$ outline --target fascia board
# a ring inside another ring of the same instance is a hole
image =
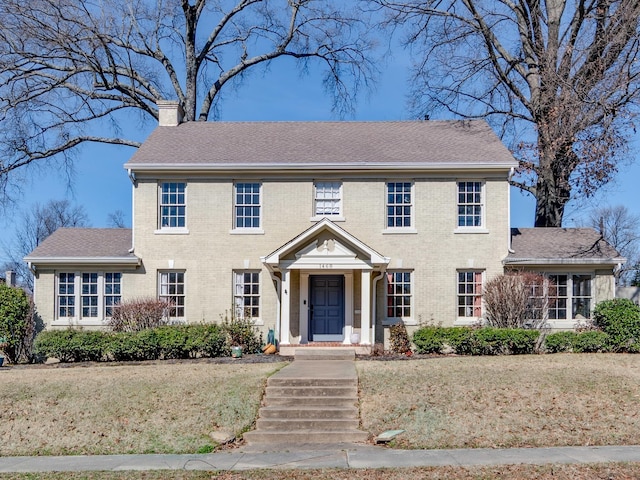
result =
[[[212,172],[225,171],[310,171],[319,170],[346,171],[359,170],[372,171],[380,170],[385,171],[394,170],[406,171],[417,170],[421,171],[466,170],[508,170],[518,166],[517,162],[481,163],[458,162],[454,163],[437,162],[429,163],[378,163],[374,162],[368,163],[329,163],[325,164],[317,163],[311,164],[307,163],[301,164],[262,164],[250,163],[244,164],[234,163],[222,164],[188,163],[182,164],[176,163],[172,164],[158,163],[125,163],[124,168],[139,172],[150,171],[183,171],[187,172],[200,171]]]
[[[597,259],[589,258],[577,258],[573,259],[561,258],[552,259],[529,258],[508,258],[503,260],[503,264],[508,265],[607,265],[614,266],[625,262],[626,258],[618,258]]]
[[[24,257],[25,261],[34,265],[99,265],[126,265],[137,266],[141,264],[141,259],[137,257]]]

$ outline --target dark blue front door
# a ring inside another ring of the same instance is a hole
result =
[[[309,277],[310,295],[310,318],[309,341],[342,341],[344,337],[344,277],[339,275],[316,275]]]

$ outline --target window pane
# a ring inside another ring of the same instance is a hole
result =
[[[235,220],[234,224],[236,228],[260,228],[260,183],[239,183],[235,185],[236,193]]]
[[[476,271],[467,271],[463,272],[458,272],[458,287],[457,285],[458,299],[458,317],[467,317],[478,318],[482,316],[482,272]]]
[[[234,297],[233,302],[235,306],[235,315],[239,318],[259,318],[260,314],[259,308],[260,300],[260,291],[259,282],[260,276],[258,272],[234,272],[233,279],[234,277]]]
[[[412,227],[412,212],[411,183],[404,182],[402,183],[387,183],[387,227]]]
[[[186,198],[185,194],[186,184],[181,182],[165,182],[160,185],[161,192],[159,209],[160,215],[160,227],[173,228],[179,227],[181,228],[186,226]]]
[[[482,182],[458,182],[458,226],[463,227],[471,226],[476,227],[482,226]]]
[[[411,317],[411,305],[412,301],[411,280],[411,272],[402,271],[404,272],[387,272],[386,278],[387,284],[387,318],[396,318]]]

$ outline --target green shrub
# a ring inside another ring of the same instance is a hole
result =
[[[150,329],[137,332],[119,332],[110,335],[110,343],[109,348],[111,358],[116,361],[131,361],[154,360],[159,359],[161,354],[161,350],[158,337],[154,329]]]
[[[629,299],[614,299],[598,303],[595,308],[593,317],[594,325],[609,335],[610,346],[613,351],[634,351],[634,345],[640,342],[640,307],[636,305]]]
[[[577,353],[586,353],[607,352],[610,348],[610,339],[607,333],[599,331],[586,331],[578,334],[575,338],[573,344],[573,351]]]
[[[446,328],[442,327],[422,327],[414,333],[413,340],[418,353],[441,353],[446,346],[450,347],[455,353],[463,355],[491,355],[514,354],[525,354],[534,353],[540,332],[536,330],[496,328],[488,327],[481,328],[455,327]]]
[[[193,324],[186,327],[188,332],[187,337],[188,346],[191,356],[214,357],[227,356],[231,354],[226,340],[226,335],[219,324]]]
[[[68,329],[64,330],[54,330],[41,332],[35,339],[34,352],[40,356],[57,358],[62,362],[100,361],[105,359],[105,355],[108,349],[108,342],[107,337],[104,332],[96,331],[89,331],[74,329]]]
[[[21,359],[30,359],[31,355],[31,348],[35,327],[32,303],[27,295],[22,289],[10,287],[3,283],[0,286],[0,352],[3,352],[8,362],[14,363]]]
[[[545,339],[544,346],[546,352],[551,353],[560,353],[573,351],[575,340],[579,333],[572,331],[561,331],[548,334]]]
[[[442,327],[430,326],[419,328],[414,333],[412,339],[416,347],[416,352],[420,354],[424,354],[441,353],[444,346],[445,333],[444,332],[446,329]]]
[[[263,342],[262,335],[258,330],[251,317],[241,317],[235,314],[235,310],[232,309],[230,318],[226,313],[223,319],[222,328],[225,334],[229,348],[233,346],[241,346],[245,354],[260,353]]]

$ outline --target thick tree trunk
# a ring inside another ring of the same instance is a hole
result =
[[[560,178],[550,169],[539,169],[536,188],[536,194],[535,227],[561,227],[565,208],[570,198],[570,191],[568,179]]]

